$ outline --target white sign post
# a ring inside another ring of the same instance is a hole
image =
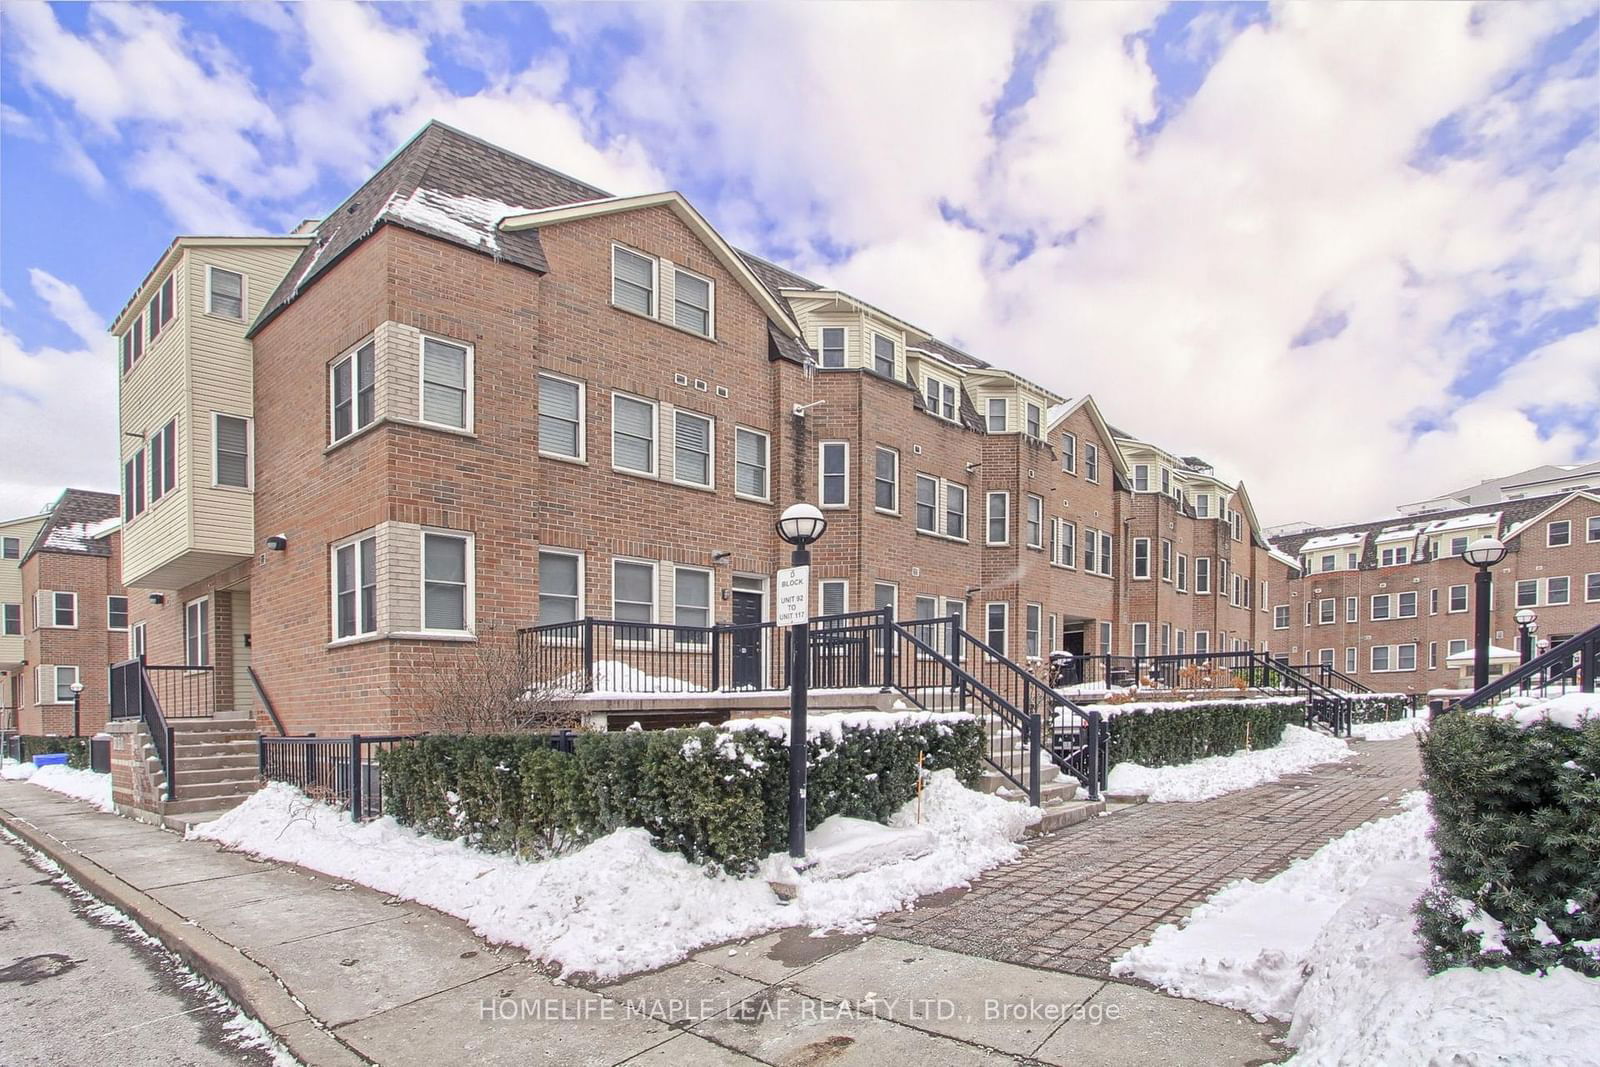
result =
[[[803,625],[809,622],[809,565],[778,570],[776,580],[776,613],[775,620],[777,627]]]

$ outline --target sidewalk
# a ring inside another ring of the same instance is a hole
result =
[[[1041,970],[878,936],[811,938],[798,929],[709,950],[669,968],[591,989],[556,983],[516,950],[493,947],[452,918],[290,866],[259,861],[115,816],[22,782],[0,782],[0,824],[52,857],[85,889],[133,917],[274,1031],[306,1064],[466,1062],[521,1065],[537,1054],[571,1064],[1007,1063],[1022,1059],[1050,1064],[1247,1064],[1279,1059],[1285,1051],[1268,1042],[1280,1030],[1226,1009],[1165,996],[1138,986]]]

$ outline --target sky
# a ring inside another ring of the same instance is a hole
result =
[[[21,1],[0,10],[0,517],[33,512],[67,486],[116,489],[115,358],[106,327],[175,235],[281,233],[334,207],[429,118],[438,118],[616,193],[679,189],[735,244],[843,289],[1068,397],[1092,393],[1112,424],[1244,480],[1263,523],[1357,521],[1494,474],[1600,457],[1600,4],[1592,3],[997,4],[615,5],[46,4]]]

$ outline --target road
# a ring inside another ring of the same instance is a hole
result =
[[[26,847],[8,834],[0,833],[0,1062],[11,1067],[34,1065],[162,1064],[166,1067],[190,1065],[272,1065],[273,1055],[229,1030],[238,1010],[207,989],[182,963],[102,904],[63,885],[32,860]]]

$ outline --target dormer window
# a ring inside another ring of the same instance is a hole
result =
[[[708,337],[712,336],[713,310],[713,283],[709,280],[679,268],[674,271],[674,324],[687,331]]]
[[[1007,429],[1007,401],[1001,397],[992,397],[987,400],[986,426],[988,433],[1004,433]]]
[[[846,340],[846,329],[842,327],[823,327],[820,332],[820,365],[825,368],[843,368],[845,364]]]
[[[1210,518],[1210,495],[1202,493],[1196,494],[1193,500],[1195,516],[1199,518]]]
[[[873,370],[881,376],[891,378],[895,377],[895,346],[893,340],[882,335],[873,334]]]
[[[1026,433],[1036,440],[1042,438],[1042,410],[1039,405],[1031,402],[1025,405],[1026,420],[1025,418]]]
[[[1150,467],[1146,464],[1136,464],[1133,469],[1134,475],[1134,492],[1148,492],[1150,488]]]
[[[1171,473],[1168,468],[1162,467],[1160,472],[1161,484],[1161,493],[1170,495],[1172,490]]]
[[[656,303],[656,264],[654,260],[619,246],[613,246],[613,303],[619,307],[645,316],[654,317]]]
[[[925,398],[929,411],[949,421],[957,421],[957,387],[928,375],[925,381]]]
[[[1406,564],[1409,558],[1409,546],[1397,546],[1385,547],[1381,553],[1381,566],[1385,567]]]

